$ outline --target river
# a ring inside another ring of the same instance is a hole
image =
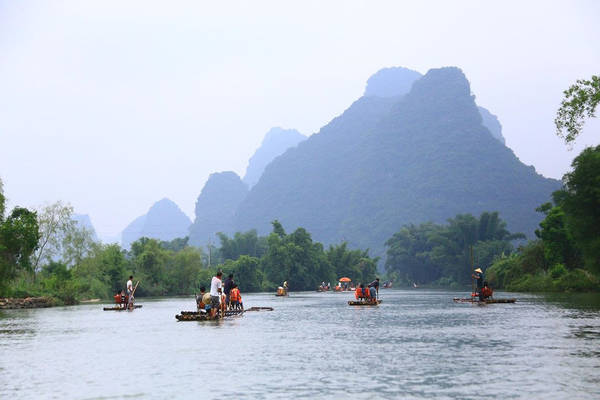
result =
[[[272,306],[275,310],[249,313],[217,322],[177,322],[174,315],[182,310],[194,310],[194,298],[137,299],[144,308],[129,312],[103,312],[101,303],[44,309],[0,311],[0,399],[115,399],[119,398],[160,399],[220,398],[239,399],[321,398],[334,399],[587,399],[600,398],[600,297],[560,296],[549,297],[527,294],[497,294],[496,297],[518,297],[518,303],[486,305],[456,304],[451,299],[466,293],[436,290],[391,290],[381,290],[382,304],[378,307],[349,307],[346,302],[353,297],[348,293],[291,293],[290,297],[280,298],[265,293],[244,295],[244,306]]]

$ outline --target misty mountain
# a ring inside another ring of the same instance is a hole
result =
[[[283,129],[278,127],[274,127],[268,131],[263,140],[260,147],[256,151],[249,161],[243,181],[250,188],[256,184],[263,172],[265,167],[275,158],[283,153],[288,149],[295,146],[307,138],[295,129]]]
[[[382,255],[385,241],[404,224],[431,221],[440,223],[460,213],[478,214],[484,211],[498,211],[510,230],[531,236],[542,216],[534,211],[537,206],[549,200],[551,193],[560,187],[559,181],[542,177],[532,167],[524,165],[487,127],[471,93],[469,83],[460,69],[452,67],[430,70],[424,77],[402,69],[387,69],[374,75],[369,81],[364,95],[318,132],[272,161],[236,211],[234,229],[242,232],[255,227],[262,235],[270,231],[270,222],[277,218],[288,231],[302,225],[317,239],[327,244],[347,240],[352,247],[370,248],[376,255]]]
[[[171,200],[164,198],[153,205],[146,214],[137,218],[128,225],[123,231],[121,235],[121,244],[123,248],[128,249],[133,242],[142,237],[154,238],[165,241],[169,241],[173,239],[187,236],[191,221],[187,215],[183,213],[177,205]]]
[[[497,116],[492,113],[486,109],[482,107],[478,107],[478,110],[482,118],[482,124],[488,129],[492,136],[498,140],[503,144],[505,144],[505,140],[502,134],[502,126],[499,121]]]
[[[203,246],[209,242],[218,245],[216,237],[216,232],[222,232],[228,234],[233,234],[233,219],[235,212],[248,193],[248,188],[245,184],[235,172],[227,171],[229,172],[212,173],[203,188],[197,200],[195,210],[196,216],[194,222],[189,228],[189,244],[196,246]]]
[[[99,240],[97,235],[94,227],[88,214],[73,214],[72,219],[77,222],[77,226],[80,228],[83,228],[90,232],[91,236],[91,238],[95,241]]]
[[[423,77],[419,72],[401,67],[382,68],[368,79],[365,91],[363,96],[392,97],[397,97],[405,94],[409,92],[414,82]],[[482,123],[496,139],[505,145],[505,140],[502,134],[502,127],[497,117],[488,110],[482,107],[477,107],[482,118]]]

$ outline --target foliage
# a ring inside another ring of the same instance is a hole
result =
[[[31,264],[30,259],[38,244],[39,234],[36,213],[20,207],[15,207],[8,217],[0,216],[0,295],[7,290],[9,282],[13,279],[19,270],[23,270],[27,271],[31,269]],[[0,202],[3,202],[3,197]],[[2,210],[4,206],[2,203]]]
[[[565,97],[559,108],[555,119],[555,123],[558,136],[564,138],[566,143],[572,143],[580,133],[584,123],[584,119],[595,117],[595,110],[600,100],[600,76],[592,76],[590,80],[577,80],[575,84],[570,86],[564,93]]]
[[[220,251],[220,255],[223,260],[237,260],[242,255],[247,255],[253,257],[260,258],[265,254],[267,246],[266,238],[263,237],[259,238],[255,229],[242,233],[236,232],[231,240],[226,234],[221,232],[217,233],[221,243]]]
[[[556,197],[560,202],[560,206],[564,211],[568,227],[571,234],[582,254],[586,268],[600,274],[600,146],[585,148],[574,160],[572,164],[573,170],[564,176],[564,190],[558,193]]]
[[[555,206],[550,203],[546,203],[535,209],[546,215],[545,219],[540,223],[540,229],[535,231],[537,237],[542,240],[544,251],[545,264],[552,265],[558,263],[564,264],[568,268],[572,269],[580,264],[580,255],[571,233],[567,228],[565,211],[559,206]]]
[[[438,225],[430,223],[418,225],[406,225],[386,242],[388,246],[386,268],[389,275],[407,283],[415,282],[429,284],[436,282],[438,284],[466,284],[471,282],[471,247],[475,256],[476,265],[484,267],[491,264],[496,258],[509,255],[513,251],[512,240],[524,238],[522,234],[511,234],[506,228],[506,224],[499,216],[497,212],[485,212],[478,218],[468,214],[460,215],[448,220],[448,225]]]
[[[53,204],[43,207],[38,213],[38,220],[40,235],[40,241],[34,259],[33,269],[35,273],[41,266],[42,262],[48,263],[62,257],[66,238],[71,236],[74,231],[77,230],[77,222],[72,218],[73,214],[73,206],[66,205],[59,201]]]

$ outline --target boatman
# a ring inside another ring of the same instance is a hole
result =
[[[376,302],[378,297],[379,281],[381,279],[377,278],[375,280],[368,285],[368,287],[370,291],[370,296],[371,300]]]
[[[219,308],[220,304],[220,298],[222,291],[222,280],[221,282],[222,272],[218,271],[216,275],[212,278],[211,283],[210,296],[211,294],[211,318],[215,318],[216,313]]]
[[[481,269],[477,267],[472,275],[472,278],[476,280],[476,292],[479,296],[480,300],[484,300],[482,295],[481,290],[483,287],[483,273]]]
[[[127,282],[126,286],[127,290],[128,300],[127,308],[133,308],[133,275],[130,275],[129,279]]]

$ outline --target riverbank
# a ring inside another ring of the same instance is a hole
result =
[[[0,298],[0,309],[19,309],[40,308],[44,308],[51,307],[57,305],[56,300],[51,297],[43,296],[45,297],[37,297],[15,298]]]

